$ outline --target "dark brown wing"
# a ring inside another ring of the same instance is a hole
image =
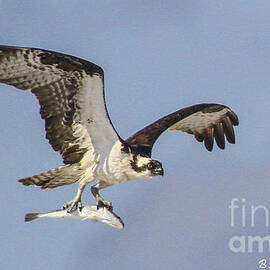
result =
[[[65,163],[74,163],[79,161],[86,152],[90,153],[88,160],[91,161],[91,153],[97,152],[105,152],[118,137],[112,125],[108,115],[104,98],[103,71],[100,67],[90,62],[71,56],[55,52],[38,49],[0,46],[0,82],[12,85],[23,90],[31,89],[39,100],[41,117],[45,120],[46,136],[55,151],[59,151],[61,154]]]
[[[233,126],[238,126],[238,117],[231,109],[223,105],[215,104],[199,104],[184,108],[179,110],[160,119],[139,131],[127,139],[127,143],[133,147],[138,149],[139,152],[143,152],[151,157],[152,148],[158,137],[166,130],[176,130],[186,132],[194,135],[199,142],[204,142],[206,149],[210,151],[213,149],[213,145],[214,137],[217,144],[221,149],[225,149],[225,140],[224,135],[225,135],[229,143],[235,144],[235,138]]]

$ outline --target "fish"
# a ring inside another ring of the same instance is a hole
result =
[[[61,218],[72,219],[85,220],[89,219],[96,222],[97,221],[102,222],[114,228],[120,229],[124,229],[124,224],[120,217],[116,215],[113,211],[112,207],[98,207],[95,205],[86,205],[88,206],[83,206],[74,211],[70,212],[67,211],[67,209],[59,209],[44,213],[27,213],[25,216],[25,222],[29,222],[36,219],[41,218]]]

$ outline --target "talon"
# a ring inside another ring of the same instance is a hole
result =
[[[109,201],[103,200],[99,200],[97,205],[97,209],[106,207],[108,210],[112,211],[113,209],[112,203]]]
[[[111,211],[112,211],[113,207],[112,208],[112,203],[109,201],[104,200],[101,196],[100,197],[99,190],[102,188],[99,185],[99,184],[96,185],[91,187],[91,191],[95,198],[96,198],[97,204],[97,211],[100,208],[104,208],[104,207]],[[104,186],[103,187],[104,189]]]
[[[66,209],[68,213],[70,213],[77,210],[78,208],[81,212],[82,206],[82,205],[81,201],[71,200],[73,201],[70,201],[66,203],[63,205],[63,209]]]

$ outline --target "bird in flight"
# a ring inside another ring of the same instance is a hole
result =
[[[5,46],[0,46],[0,82],[14,86],[22,90],[30,90],[39,101],[41,118],[45,120],[46,137],[54,150],[61,154],[64,165],[36,175],[18,180],[25,186],[34,185],[39,186],[43,189],[52,188],[79,182],[77,193],[72,200],[64,204],[64,208],[71,212],[81,206],[81,195],[86,185],[96,179],[97,183],[91,187],[91,191],[96,199],[98,207],[111,207],[111,202],[104,200],[99,193],[100,190],[109,186],[126,182],[133,179],[153,178],[164,173],[161,162],[154,160],[151,156],[154,143],[165,130],[173,130],[185,132],[193,135],[197,141],[203,142],[208,152],[213,149],[214,140],[219,148],[225,149],[225,136],[229,143],[235,144],[234,126],[238,126],[238,117],[229,107],[218,104],[199,104],[184,108],[163,117],[142,129],[127,139],[122,139],[115,129],[110,119],[106,106],[104,95],[104,72],[100,67],[90,62],[76,57],[42,49]]]

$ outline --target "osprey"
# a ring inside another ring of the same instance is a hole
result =
[[[227,106],[216,104],[200,104],[181,109],[165,116],[144,128],[125,140],[120,137],[113,125],[107,111],[104,96],[104,74],[102,68],[92,63],[76,57],[42,49],[0,46],[0,82],[11,85],[23,90],[30,89],[39,101],[41,118],[45,120],[46,137],[54,150],[60,152],[63,159],[64,165],[46,172],[18,180],[24,185],[34,185],[39,186],[43,189],[56,187],[71,184],[78,181],[79,185],[78,190],[74,199],[64,204],[64,208],[73,211],[81,206],[81,195],[86,185],[96,179],[98,183],[90,188],[97,201],[98,207],[110,207],[111,203],[100,196],[99,191],[109,186],[126,182],[133,179],[151,178],[163,174],[162,164],[158,161],[151,158],[152,147],[159,136],[166,130],[176,130],[193,134],[198,142],[203,142],[207,150],[212,151],[214,139],[219,148],[225,149],[225,136],[228,142],[234,144],[235,138],[233,126],[238,125],[238,116]]]

